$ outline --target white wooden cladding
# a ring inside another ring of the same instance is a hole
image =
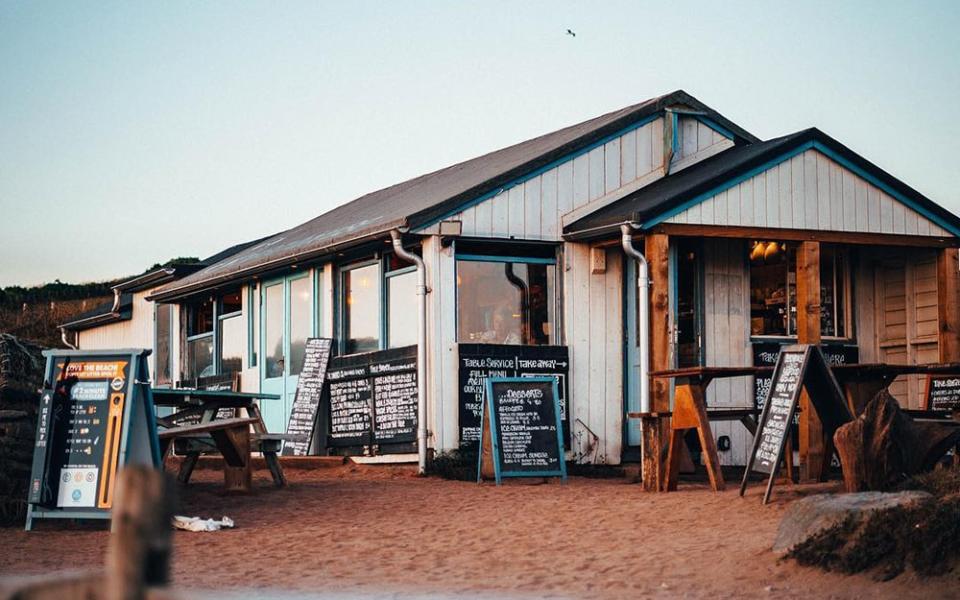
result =
[[[133,293],[131,319],[100,326],[81,331],[78,336],[77,344],[80,349],[89,350],[129,348],[140,348],[153,349],[155,336],[154,327],[154,303],[145,300],[149,291]],[[156,354],[152,352],[148,358],[151,375],[156,373],[155,362]],[[173,332],[172,338],[179,337]]]
[[[750,341],[749,271],[747,266],[745,240],[705,238],[702,256],[704,261],[704,343],[705,361],[708,366],[748,366],[752,364],[752,347]],[[753,407],[753,377],[715,379],[707,389],[707,403],[710,408],[723,407]],[[722,465],[745,465],[752,438],[739,421],[718,421],[710,424],[715,438],[725,434],[731,441],[731,450],[719,453]]]
[[[814,149],[810,149],[778,164],[668,219],[668,223],[741,226],[915,235],[940,237],[952,235],[939,226]]]
[[[529,239],[559,241],[562,228],[560,217],[642,178],[655,181],[650,175],[656,173],[662,175],[664,154],[663,118],[657,119],[576,157],[566,161],[520,184],[510,188],[452,217],[461,220],[464,236]],[[733,143],[692,117],[680,118],[679,151],[673,162],[697,160],[697,154],[715,147],[723,148]]]
[[[623,274],[623,252],[617,248],[606,249],[606,269],[604,273],[591,274],[590,247],[586,244],[567,243],[564,248],[565,271],[563,284],[565,340],[570,356],[571,447],[580,463],[620,464],[624,412],[623,365],[624,324],[622,286]],[[591,433],[599,438],[595,442]]]

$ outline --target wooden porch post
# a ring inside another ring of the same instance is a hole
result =
[[[821,341],[821,298],[820,269],[820,243],[815,241],[806,241],[801,243],[797,250],[797,282],[796,286],[797,328],[798,343],[819,345]],[[819,481],[824,473],[824,442],[822,426],[813,408],[807,393],[803,391],[800,402],[801,412],[799,432],[799,447],[801,467],[801,479],[808,481]]]
[[[649,264],[650,294],[650,357],[649,364],[651,371],[665,370],[671,367],[669,360],[669,236],[665,234],[647,234],[644,239],[645,247],[645,256]],[[653,378],[650,383],[651,412],[659,413],[670,412],[669,381],[661,378]],[[657,455],[656,481],[644,482],[645,489],[655,491],[663,489],[663,463]],[[666,419],[661,419],[659,428],[655,433],[658,442],[647,447],[664,448],[669,424]]]
[[[939,251],[937,263],[938,289],[938,319],[939,327],[938,334],[939,362],[960,362],[960,266],[957,248],[944,248]]]

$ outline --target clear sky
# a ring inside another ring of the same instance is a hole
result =
[[[287,229],[367,192],[678,88],[685,90],[763,139],[815,125],[946,207],[960,213],[960,2],[589,2],[54,2],[0,2],[0,285],[84,281],[128,275],[175,256],[207,256],[233,244]]]

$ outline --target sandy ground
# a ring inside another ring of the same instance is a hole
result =
[[[742,500],[733,489],[716,494],[701,484],[683,484],[676,494],[647,494],[625,479],[571,478],[566,485],[512,481],[503,486],[416,478],[408,467],[346,467],[287,471],[292,484],[282,491],[272,488],[266,471],[255,474],[255,490],[247,496],[224,496],[218,471],[198,470],[191,485],[181,491],[181,514],[209,517],[231,516],[237,529],[211,533],[176,532],[173,566],[175,585],[226,591],[248,589],[247,597],[268,597],[283,590],[334,597],[522,597],[617,598],[659,597],[720,598],[960,598],[960,574],[920,581],[911,572],[883,584],[868,575],[848,576],[820,572],[777,560],[769,549],[787,502],[801,495],[823,490],[824,486],[776,487],[774,504],[760,506],[762,487],[754,484]],[[89,526],[44,521],[35,532],[0,528],[0,575],[21,575],[102,565],[108,532]]]

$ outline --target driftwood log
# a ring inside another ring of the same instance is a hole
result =
[[[863,413],[856,419],[840,427],[834,435],[834,444],[842,465],[845,489],[850,492],[891,490],[899,483],[913,475],[931,469],[946,452],[960,441],[960,428],[948,423],[916,422],[909,416],[902,412],[898,402],[885,390],[878,393],[866,406]]]

